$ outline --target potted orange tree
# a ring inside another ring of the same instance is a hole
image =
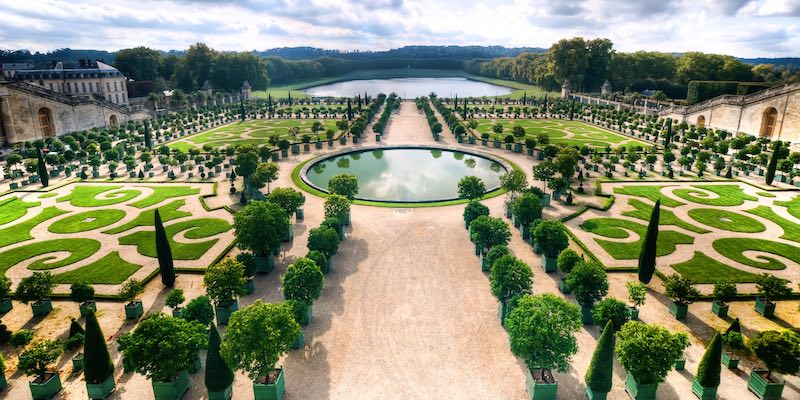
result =
[[[791,294],[791,290],[788,286],[788,280],[782,279],[767,273],[763,273],[758,279],[756,283],[758,294],[755,305],[755,311],[766,317],[770,317],[774,316],[776,304],[771,300],[776,300],[782,298]]]
[[[712,312],[720,317],[724,317],[728,315],[729,306],[727,303],[735,299],[737,294],[736,286],[734,283],[726,282],[718,282],[714,284],[713,291]]]
[[[126,302],[124,307],[127,320],[128,319],[138,319],[144,312],[142,301],[135,298],[144,291],[144,287],[141,282],[135,279],[131,279],[124,284],[121,289],[119,294]]]
[[[274,268],[274,260],[272,253],[277,251],[280,247],[281,243],[290,227],[289,217],[279,205],[273,203],[260,201],[255,201],[250,203],[234,215],[234,229],[237,240],[237,244],[240,249],[253,251],[257,273],[268,273]]]
[[[642,306],[645,303],[647,290],[647,286],[639,281],[626,281],[626,287],[628,291],[628,297],[633,305],[629,307],[629,320],[638,320],[639,311],[638,307]]]
[[[30,303],[34,316],[39,317],[43,317],[50,313],[53,309],[51,300],[49,297],[55,285],[52,276],[48,271],[43,272],[35,271],[32,275],[22,279],[16,290],[17,299],[26,304]]]
[[[658,385],[663,382],[677,360],[682,357],[684,349],[690,345],[686,333],[671,333],[663,327],[656,325],[650,325],[637,321],[628,321],[617,334],[616,352],[620,362],[627,371],[627,375],[625,383],[627,392],[632,399],[641,400],[655,400]]]
[[[285,299],[296,303],[294,306],[299,308],[300,312],[294,314],[298,317],[297,321],[301,326],[305,326],[309,324],[312,318],[312,303],[320,296],[323,286],[324,280],[324,276],[318,265],[313,261],[306,258],[300,258],[288,266],[286,273],[281,277],[283,291]],[[302,328],[292,348],[298,348],[302,347],[304,339]]]
[[[238,309],[238,297],[244,293],[243,287],[245,283],[244,272],[244,266],[239,262],[230,258],[225,259],[213,265],[207,269],[204,277],[204,281],[208,295],[214,301],[217,323],[221,325],[227,324],[231,314]]]
[[[665,290],[665,296],[672,300],[669,306],[670,313],[674,315],[676,319],[680,320],[686,317],[688,310],[688,305],[692,303],[699,297],[700,293],[694,286],[693,281],[689,278],[677,273],[666,277],[663,282]]]
[[[547,273],[556,271],[557,265],[557,257],[563,250],[567,248],[569,243],[562,224],[558,221],[544,220],[537,224],[532,236],[538,246],[538,250],[542,252],[542,267]]]
[[[572,270],[567,277],[566,283],[570,288],[581,307],[582,321],[585,324],[592,324],[593,320],[592,313],[592,309],[595,303],[603,298],[608,292],[608,281],[606,272],[601,266],[594,262],[588,262],[580,261]]]
[[[758,358],[766,365],[766,369],[753,368],[748,381],[748,389],[762,400],[777,400],[781,399],[785,382],[781,382],[772,375],[774,371],[781,374],[796,375],[800,370],[800,334],[791,330],[785,329],[780,331],[773,330],[761,332],[748,341],[747,345]]]
[[[57,341],[49,340],[37,340],[24,349],[20,354],[17,369],[26,375],[34,377],[33,381],[29,382],[30,391],[34,400],[46,400],[51,398],[62,389],[61,381],[57,372],[50,371],[48,367],[56,361],[62,352],[62,347]]]
[[[512,299],[522,295],[531,293],[532,280],[533,274],[529,266],[519,259],[512,255],[508,254],[499,258],[493,262],[489,278],[492,292],[499,301],[500,305],[499,315],[501,321],[501,325],[505,325],[505,321],[510,309]]]

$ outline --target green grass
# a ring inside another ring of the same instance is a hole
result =
[[[700,252],[695,251],[692,259],[682,263],[672,265],[672,268],[681,274],[691,279],[696,283],[701,284],[712,284],[718,282],[745,283],[751,283],[756,281],[759,277],[759,275],[737,269],[724,264]]]
[[[48,232],[62,234],[77,233],[101,228],[115,223],[122,219],[126,216],[126,212],[122,210],[112,209],[103,209],[101,210],[94,210],[72,215],[54,222],[48,228]]]
[[[705,185],[693,185],[693,187],[714,193],[719,197],[711,198],[708,193],[691,188],[685,189],[677,189],[672,192],[677,196],[694,203],[716,206],[737,206],[743,204],[745,200],[754,201],[758,201],[757,197],[752,196],[745,194],[742,188],[737,185],[728,185],[709,184]]]
[[[757,194],[757,195],[768,198],[774,198],[777,196],[773,194],[768,192],[760,191],[755,193]]]
[[[740,238],[723,238],[713,242],[712,246],[717,252],[730,259],[752,267],[769,270],[780,270],[787,267],[780,261],[765,255],[757,255],[753,259],[746,257],[743,253],[747,251],[758,251],[777,255],[793,261],[800,264],[800,248],[782,243],[762,239]]]
[[[499,139],[503,140],[506,135],[511,133],[514,126],[518,125],[524,128],[526,132],[526,137],[535,139],[541,133],[546,133],[553,144],[562,144],[570,146],[587,146],[605,148],[606,146],[617,147],[621,145],[637,145],[647,148],[649,144],[579,121],[534,119],[500,119],[493,121],[489,119],[477,119],[478,125],[476,129],[480,134],[488,133],[493,140],[497,136],[492,129],[496,123],[502,124],[504,130]]]
[[[800,224],[788,220],[778,215],[775,211],[768,207],[762,205],[747,211],[746,212],[762,217],[775,223],[783,229],[784,233],[779,237],[789,240],[800,243]]]
[[[43,222],[61,215],[68,213],[68,211],[64,211],[52,206],[44,209],[36,216],[23,222],[0,230],[0,247],[2,247],[32,239],[30,232],[33,228]]]
[[[687,211],[688,215],[693,219],[701,223],[715,228],[733,232],[752,233],[763,232],[767,228],[759,221],[735,212],[717,209],[703,208],[694,208]]]
[[[641,250],[643,238],[647,230],[647,226],[631,221],[612,218],[594,218],[583,222],[579,227],[585,231],[609,238],[624,239],[631,237],[628,231],[631,231],[638,235],[638,240],[631,242],[615,242],[599,239],[594,240],[614,258],[620,260],[637,259]],[[657,242],[657,256],[662,256],[674,253],[677,244],[691,244],[695,242],[693,237],[671,230],[660,230]]]
[[[231,225],[225,220],[214,218],[200,218],[176,223],[165,227],[166,232],[169,239],[173,258],[177,260],[196,260],[203,256],[219,239],[214,239],[202,242],[192,243],[180,243],[173,240],[174,236],[180,232],[186,231],[184,236],[189,239],[200,239],[226,232],[231,229]],[[156,257],[155,236],[155,231],[140,231],[120,238],[119,243],[123,245],[136,245],[138,253],[150,257]]]
[[[670,207],[677,207],[686,203],[684,203],[677,201],[665,196],[661,193],[661,189],[668,186],[652,186],[632,185],[628,186],[618,187],[614,188],[614,193],[617,194],[646,198],[654,202],[660,199],[663,206]]]
[[[57,259],[53,256],[40,259],[30,264],[28,268],[34,270],[44,270],[57,268],[73,264],[89,257],[100,249],[101,243],[95,240],[80,238],[64,238],[37,242],[12,249],[4,252],[0,254],[0,272],[4,273],[10,268],[28,259],[42,255],[55,252],[67,252],[70,254],[66,257]]]
[[[700,227],[691,224],[675,216],[673,212],[667,209],[660,209],[659,225],[673,225],[697,233],[708,233],[709,231]],[[628,204],[634,207],[636,209],[622,212],[622,215],[631,217],[646,221],[649,221],[653,206],[637,199],[629,199]]]
[[[43,194],[37,197],[40,199],[44,199],[52,197],[54,197],[59,193],[55,192],[51,192]]]
[[[69,284],[81,282],[89,282],[93,284],[99,284],[116,285],[121,284],[142,267],[139,265],[131,263],[121,258],[118,252],[114,251],[99,260],[88,265],[63,273],[54,275],[53,277],[55,282],[61,284]]]
[[[796,218],[800,219],[800,195],[788,201],[777,201],[773,204],[781,206],[786,207],[789,213]]]
[[[461,70],[418,69],[414,68],[404,68],[400,69],[389,69],[359,70],[338,76],[314,79],[272,86],[266,90],[254,91],[252,96],[266,98],[268,93],[272,95],[273,99],[286,98],[289,91],[291,91],[291,96],[296,99],[301,98],[311,98],[303,90],[311,87],[343,81],[361,79],[379,79],[421,77],[463,77],[471,80],[485,82],[508,87],[514,90],[510,95],[499,96],[519,99],[526,93],[528,98],[535,97],[544,97],[545,91],[536,86],[513,81],[483,77],[471,74]],[[559,96],[559,92],[547,92],[552,99]]]
[[[308,135],[312,137],[312,142],[316,140],[317,135],[311,132],[311,128],[314,122],[318,121],[323,124],[324,130],[319,133],[320,139],[325,140],[325,131],[332,129],[336,131],[336,119],[259,119],[233,123],[204,132],[192,135],[184,139],[170,143],[169,147],[186,151],[192,148],[199,148],[206,144],[216,148],[237,145],[254,144],[261,145],[268,144],[269,136],[276,135],[281,139],[285,139],[293,142],[300,141],[303,135]],[[299,132],[295,138],[289,134],[289,128],[298,128]]]
[[[132,203],[130,205],[137,208],[144,208],[158,204],[167,199],[178,197],[190,196],[191,195],[196,195],[200,193],[200,189],[186,186],[154,186],[151,188],[155,191],[152,194],[145,198]]]
[[[27,214],[27,209],[40,205],[40,202],[25,202],[18,198],[19,197],[11,197],[0,201],[0,225],[2,225],[16,220]]]
[[[140,190],[130,189],[116,191],[123,186],[89,185],[76,185],[71,193],[56,200],[58,202],[70,201],[73,206],[82,207],[99,207],[117,204],[127,201],[141,194]],[[96,197],[104,193],[104,198],[98,198]],[[110,193],[107,192],[114,191]]]
[[[105,231],[102,233],[111,234],[116,234],[141,226],[154,226],[154,222],[155,208],[143,211],[134,219],[120,226]],[[184,206],[187,202],[184,200],[177,200],[157,208],[163,223],[179,218],[190,216],[193,215],[188,212],[180,211],[179,208]]]

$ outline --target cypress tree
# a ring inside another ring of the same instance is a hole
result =
[[[458,98],[456,93],[454,102],[455,112],[458,113]]]
[[[725,334],[729,333],[730,332],[734,332],[741,333],[741,327],[739,318],[736,318],[725,332]]]
[[[353,113],[351,101],[348,97],[347,104],[347,117],[349,121],[352,120],[353,116]]]
[[[246,113],[243,101],[240,101],[240,117],[243,123],[245,121],[246,117]]]
[[[527,100],[526,92],[523,93],[522,104],[523,106],[526,105],[526,98]]]
[[[775,174],[778,160],[780,156],[781,149],[782,143],[779,141],[777,141],[768,165],[765,179],[767,185],[771,185],[774,179]]]
[[[465,120],[467,119],[467,100],[468,99],[464,98],[464,106],[462,112],[462,119]]]
[[[103,333],[96,318],[94,311],[90,309],[87,313],[85,342],[84,349],[84,376],[87,383],[92,384],[102,384],[108,377],[113,375],[114,368]]]
[[[574,112],[575,99],[573,98],[570,104],[569,115],[569,119],[572,120],[573,120]]]
[[[360,112],[362,109],[362,99],[360,94],[358,94],[357,97],[357,110]]]
[[[44,158],[43,158],[41,150],[38,146],[37,148],[37,167],[40,178],[41,184],[42,182],[42,187],[47,187],[49,184],[49,176],[48,176]]]
[[[640,282],[647,284],[650,282],[655,271],[656,252],[660,211],[660,198],[656,202],[651,214],[649,223],[645,237],[642,246],[638,263],[638,273]]]
[[[146,120],[144,123],[144,131],[143,133],[144,137],[144,141],[147,148],[150,149],[152,148],[152,139],[151,137],[149,124]]]
[[[167,235],[163,226],[158,209],[155,209],[155,236],[156,248],[162,283],[167,287],[173,287],[175,282],[175,274],[170,246]]]
[[[721,364],[722,344],[720,334],[717,332],[707,348],[700,362],[695,380],[704,388],[718,387],[720,383]]]
[[[271,94],[268,94],[268,118],[271,119],[273,112],[273,106],[272,101]]]
[[[289,90],[288,95],[288,105],[291,106],[292,106],[293,101],[292,103],[292,100],[291,93]]]
[[[227,387],[233,383],[234,378],[234,374],[230,367],[225,363],[220,354],[220,337],[216,327],[212,322],[210,326],[207,355],[206,359],[205,384],[209,392],[218,392],[225,391]]]
[[[671,143],[672,135],[672,122],[671,118],[666,119],[667,130],[665,140],[665,145],[669,145]]]
[[[612,323],[609,319],[597,343],[597,345],[592,357],[590,365],[585,377],[585,381],[587,385],[592,391],[600,393],[608,393],[612,386],[615,334]]]
[[[547,93],[545,93],[544,102],[544,115],[545,119],[547,118],[548,102],[548,98]]]

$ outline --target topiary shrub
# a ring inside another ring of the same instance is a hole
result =
[[[595,392],[602,393],[608,393],[612,388],[613,371],[615,336],[616,329],[612,326],[612,321],[608,320],[598,341],[585,377],[585,381],[588,388]]]
[[[463,214],[463,218],[467,227],[475,219],[481,216],[489,216],[489,208],[476,200],[471,200],[465,207]]]
[[[206,357],[206,365],[204,381],[208,392],[221,392],[226,390],[234,381],[234,373],[228,365],[222,358],[220,354],[221,339],[218,331],[215,325],[211,324],[209,332],[208,345],[208,349]]]
[[[86,332],[84,348],[84,376],[87,383],[92,384],[101,384],[110,376],[114,374],[114,365],[111,359],[103,333],[93,310],[89,310],[87,315],[86,324]]]
[[[562,250],[557,259],[557,266],[560,271],[565,274],[569,274],[576,264],[583,260],[583,257],[573,250],[568,248],[563,250]]]
[[[496,260],[492,266],[489,278],[492,292],[498,300],[504,303],[514,295],[531,293],[532,278],[533,274],[529,266],[522,261],[512,255],[505,255]]]
[[[180,317],[188,321],[196,321],[204,326],[208,326],[214,318],[214,310],[209,296],[200,296],[193,299],[181,310]]]
[[[93,299],[95,294],[95,290],[92,286],[85,282],[79,282],[77,283],[73,283],[70,287],[70,294],[69,298],[73,301],[78,303],[82,303]]]
[[[661,326],[655,325],[650,325],[637,321],[628,321],[617,334],[617,341],[615,349],[620,362],[635,379],[639,385],[660,384],[664,380],[676,361],[683,355],[684,350],[689,344],[687,335],[681,332],[673,334]]]
[[[722,340],[721,335],[717,332],[712,339],[707,348],[700,362],[695,380],[703,387],[707,388],[714,387],[718,387],[720,383],[722,344]]]
[[[576,301],[583,307],[591,307],[608,293],[608,284],[607,275],[604,269],[600,266],[593,262],[579,262],[567,276],[566,281],[567,284],[575,296]]]
[[[595,325],[600,326],[606,326],[609,322],[615,332],[621,329],[621,328],[628,320],[628,306],[623,302],[614,298],[609,297],[598,302],[592,309],[592,317]]]

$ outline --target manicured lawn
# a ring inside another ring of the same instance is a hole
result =
[[[57,192],[50,192],[48,193],[43,194],[37,197],[40,199],[44,199],[56,196],[57,194]]]
[[[712,247],[719,253],[733,260],[752,267],[770,270],[778,270],[786,268],[783,262],[765,255],[759,255],[749,258],[742,253],[748,251],[758,251],[777,255],[791,260],[796,263],[800,263],[800,248],[782,243],[767,240],[746,238],[723,238],[713,242]]]
[[[136,218],[122,225],[102,232],[108,234],[116,234],[141,226],[154,226],[155,209],[150,209],[141,212]],[[184,206],[187,202],[182,199],[171,202],[161,207],[157,207],[161,218],[164,223],[175,219],[190,216],[192,215],[188,212],[180,211],[179,208]]]
[[[695,252],[693,257],[688,261],[671,266],[676,271],[700,284],[712,284],[717,282],[748,283],[754,282],[758,279],[759,275],[737,269],[724,264],[712,258],[701,252]]]
[[[500,119],[496,120],[484,119],[477,119],[478,125],[476,129],[480,134],[488,133],[491,139],[495,139],[496,135],[493,130],[495,124],[500,123],[504,128],[503,132],[498,139],[502,141],[504,137],[512,132],[512,128],[517,124],[526,130],[526,138],[536,139],[541,132],[547,134],[551,144],[563,144],[571,146],[586,146],[605,148],[606,146],[617,147],[621,145],[638,145],[647,148],[651,145],[579,121],[534,119]]]
[[[126,216],[126,211],[115,209],[103,209],[101,210],[94,210],[72,215],[54,222],[48,227],[48,231],[54,233],[67,234],[88,231],[104,227],[113,224],[122,219]]]
[[[170,143],[169,147],[187,151],[192,148],[199,148],[206,144],[215,147],[225,147],[233,145],[255,144],[260,145],[267,145],[270,137],[274,135],[292,142],[300,141],[303,135],[308,135],[312,137],[312,142],[316,142],[317,134],[321,140],[326,140],[325,132],[329,129],[337,130],[335,119],[260,119],[234,123],[193,135],[181,140]],[[316,120],[323,124],[324,130],[315,135],[310,128]],[[299,131],[295,138],[290,135],[290,128],[298,128]]]
[[[34,207],[41,204],[38,202],[25,202],[17,197],[13,196],[11,197],[0,201],[0,225],[2,225],[17,220],[26,214],[28,208]]]
[[[64,238],[37,242],[22,246],[0,253],[0,272],[5,273],[6,270],[19,263],[34,257],[55,252],[68,252],[69,256],[52,261],[56,257],[49,257],[42,259],[30,264],[28,268],[34,270],[43,270],[57,268],[69,265],[82,260],[90,256],[99,250],[101,245],[98,241],[90,239],[78,238]]]
[[[193,243],[181,243],[174,241],[174,236],[183,231],[187,239],[200,239],[216,235],[230,230],[231,226],[227,221],[215,218],[200,218],[176,223],[165,227],[174,260],[196,260],[203,256],[219,239],[214,239],[206,241]],[[155,236],[155,231],[141,231],[119,238],[120,245],[136,245],[138,253],[150,257],[156,257]]]
[[[596,239],[594,240],[614,258],[620,260],[637,259],[640,253],[644,235],[647,230],[647,226],[631,221],[612,218],[594,218],[583,222],[580,227],[585,231],[609,238],[624,239],[631,237],[629,230],[639,236],[638,240],[631,242],[621,242]],[[657,256],[662,256],[674,253],[677,244],[691,244],[695,242],[693,237],[671,230],[660,230],[657,243]]]
[[[767,206],[762,205],[750,210],[747,210],[748,213],[762,217],[775,223],[783,229],[784,233],[779,237],[800,243],[800,224],[788,220],[778,215],[777,213]]]
[[[614,193],[638,197],[646,198],[654,202],[660,199],[662,206],[671,207],[677,207],[686,203],[684,203],[677,201],[665,196],[661,193],[661,189],[668,186],[652,185],[654,186],[644,185],[631,185],[629,186],[618,187],[614,188]]]
[[[768,192],[758,191],[760,192],[756,192],[757,195],[768,198],[774,198],[777,196],[773,194]]]
[[[762,232],[767,229],[762,223],[754,219],[735,212],[727,211],[718,209],[702,208],[695,208],[688,210],[688,215],[695,220],[703,224],[716,228],[733,232],[752,233]]]
[[[89,282],[93,284],[101,284],[116,285],[121,284],[142,267],[140,265],[134,264],[122,259],[115,250],[99,260],[88,265],[60,274],[54,275],[54,282],[62,284],[69,284],[81,282]]]
[[[722,185],[709,184],[705,185],[693,185],[694,188],[703,189],[703,191],[692,189],[677,189],[672,192],[677,196],[694,203],[716,206],[737,206],[743,204],[745,200],[754,201],[758,201],[757,197],[752,196],[745,194],[742,188],[737,185]],[[715,193],[718,197],[713,199],[705,191],[709,191]]]
[[[196,195],[200,193],[200,189],[186,186],[154,186],[151,188],[155,191],[152,194],[145,198],[132,203],[130,205],[137,208],[146,208],[158,204],[167,199],[178,197],[183,197],[192,195]]]
[[[789,213],[796,218],[800,219],[800,196],[795,196],[792,200],[788,201],[775,201],[775,205],[786,207]]]
[[[676,217],[674,213],[667,209],[661,208],[659,214],[659,225],[673,225],[697,233],[708,233],[709,231],[700,227],[691,224]],[[636,209],[623,212],[622,215],[639,219],[645,221],[649,221],[653,208],[653,206],[637,199],[629,199],[628,204],[634,207]]]
[[[82,207],[98,207],[107,206],[124,202],[141,195],[141,191],[134,189],[117,190],[123,187],[121,186],[93,185],[76,185],[71,193],[56,200],[58,202],[70,201],[73,206]],[[103,194],[102,198],[96,197]]]
[[[36,216],[23,222],[0,230],[0,247],[6,246],[28,240],[33,239],[30,232],[33,228],[43,222],[61,215],[69,213],[52,206],[44,209]]]

